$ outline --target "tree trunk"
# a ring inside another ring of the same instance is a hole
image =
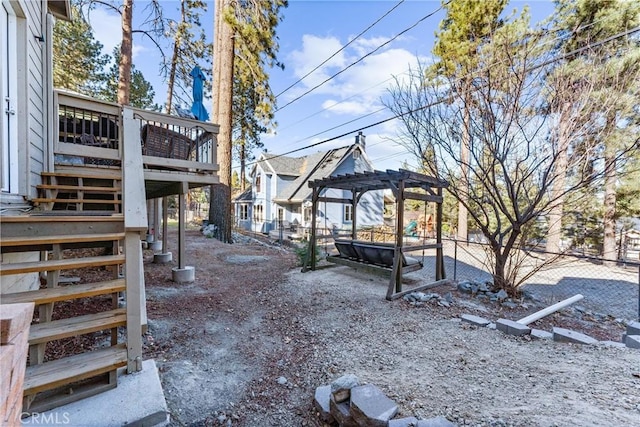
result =
[[[122,36],[121,51],[119,69],[119,75],[117,99],[119,104],[124,105],[129,105],[130,101],[131,70],[132,60],[132,20],[133,0],[123,0],[122,23]]]
[[[178,55],[179,39],[175,38],[174,41],[172,56],[170,66],[167,94],[167,100],[165,110],[166,114],[171,114],[173,93],[175,83],[175,79]],[[181,0],[181,24],[185,22],[185,0]]]
[[[616,199],[616,181],[617,179],[615,154],[611,148],[607,147],[605,150],[605,175],[604,212],[603,223],[604,229],[603,252],[603,258],[606,260],[604,265],[615,265],[616,257],[615,227]]]
[[[241,192],[244,192],[246,188],[245,178],[246,156],[246,150],[245,139],[246,135],[244,127],[242,128],[240,142],[240,184]]]
[[[212,187],[210,214],[210,223],[216,225],[217,229],[216,236],[221,241],[231,243],[231,209],[230,188],[231,182],[232,114],[233,70],[234,52],[233,35],[231,27],[224,20],[222,14],[229,5],[229,0],[222,2],[216,2],[216,21],[215,26],[219,34],[215,36],[218,45],[215,49],[214,56],[214,74],[217,67],[218,73],[214,75],[214,98],[215,102],[213,112],[215,122],[220,125],[220,132],[218,136],[217,158],[219,165],[219,174],[220,184]]]
[[[563,209],[567,167],[567,152],[570,135],[569,136],[570,119],[568,115],[571,107],[569,103],[563,103],[559,119],[557,142],[558,157],[556,162],[554,174],[554,182],[551,191],[551,199],[553,204],[548,215],[548,228],[546,248],[547,253],[547,258],[553,257],[552,253],[558,253],[562,250],[561,246]]]

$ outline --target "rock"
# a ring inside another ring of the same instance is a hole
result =
[[[386,396],[379,388],[372,384],[369,384],[351,388],[351,404],[350,411],[353,418],[360,427],[386,427],[390,419],[397,414],[398,410],[397,404]]]
[[[282,376],[277,379],[278,384],[283,385],[287,384],[287,379],[284,377]]]
[[[432,418],[418,421],[417,427],[457,427],[457,424],[453,423],[443,416],[439,416]]]
[[[321,420],[329,424],[333,423],[334,419],[330,411],[331,385],[324,385],[316,388],[314,399],[314,406],[318,412]]]
[[[486,293],[491,291],[491,290],[487,283],[481,283],[478,288],[478,292],[481,293]]]
[[[627,335],[626,338],[625,343],[627,347],[636,349],[640,349],[640,335]]]
[[[418,422],[418,419],[414,417],[404,417],[406,418],[393,419],[389,421],[388,426],[389,427],[416,427]]]
[[[342,427],[358,427],[358,425],[353,418],[350,411],[350,407],[349,402],[336,402],[332,394],[330,398],[330,414],[338,424]]]
[[[631,322],[627,324],[626,333],[628,335],[640,335],[640,322]]]
[[[507,308],[514,309],[518,307],[518,304],[515,303],[510,301],[506,301],[501,303],[502,306]]]
[[[331,383],[331,393],[336,403],[340,403],[345,401],[350,398],[350,390],[353,388],[358,386],[359,384],[358,378],[352,374],[348,374],[338,378]]]
[[[531,329],[525,325],[521,324],[517,322],[506,319],[499,319],[496,323],[497,329],[501,331],[510,335],[520,336],[530,334]]]
[[[451,292],[447,292],[443,297],[445,301],[451,304],[455,301],[454,300],[453,296]]]
[[[458,291],[465,293],[472,293],[472,286],[471,282],[464,280],[466,281],[461,281],[459,282],[457,287]]]
[[[508,298],[508,294],[507,293],[504,289],[500,289],[495,295],[496,299],[501,302],[506,300]]]
[[[553,340],[557,342],[564,342],[589,345],[599,343],[596,339],[584,334],[563,328],[553,327]]]
[[[450,307],[451,304],[444,300],[439,300],[438,303],[438,305],[444,307],[448,307],[446,308]]]
[[[473,315],[467,314],[463,314],[460,319],[464,322],[470,323],[479,326],[486,326],[491,323],[490,321],[481,317]]]

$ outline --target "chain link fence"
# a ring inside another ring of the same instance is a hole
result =
[[[517,255],[520,263],[519,277],[526,277],[521,289],[533,297],[549,305],[580,293],[585,297],[580,303],[585,309],[598,314],[627,320],[636,319],[640,320],[640,262],[619,262],[609,265],[602,258],[573,254],[553,254],[542,251],[518,251]],[[479,243],[462,243],[455,240],[445,240],[443,243],[446,277],[459,281],[464,280],[480,282],[492,282],[490,249],[488,245]],[[435,257],[435,249],[424,253],[424,266],[435,265],[428,258]]]

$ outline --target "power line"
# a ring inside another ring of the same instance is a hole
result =
[[[416,112],[452,100],[452,95],[405,112],[386,118],[370,124],[309,145],[277,155],[271,156],[263,160],[269,160],[280,157],[286,156],[290,154],[318,146],[330,142],[337,140],[344,137],[385,123]],[[613,35],[601,41],[586,45],[582,47],[545,61],[530,68],[525,72],[530,72],[550,64],[576,55],[586,50],[595,48],[612,41],[623,37],[628,36],[640,31],[640,26]],[[247,167],[260,161],[254,161],[246,164]]]
[[[443,9],[449,2],[446,2],[441,5],[435,10],[424,16],[412,25],[399,33],[384,43],[380,45],[357,60],[341,70],[329,77],[319,84],[293,99],[283,106],[276,109],[275,113],[285,108],[323,85],[362,61],[382,48],[395,40],[402,35],[411,30],[424,21]]]
[[[377,24],[394,10],[402,4],[406,0],[400,0],[399,2],[379,18],[351,40],[341,48],[330,56],[317,66],[275,96],[276,99],[287,91],[295,86],[318,69],[345,49],[354,42],[361,36]]]

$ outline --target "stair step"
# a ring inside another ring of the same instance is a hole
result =
[[[0,264],[0,276],[38,272],[70,269],[102,266],[123,264],[126,256],[122,255],[116,255],[76,258],[53,260],[30,262],[18,263]]]
[[[34,198],[30,199],[35,203],[68,203],[73,204],[77,203],[88,204],[121,204],[123,201],[116,199],[90,199],[86,198],[80,199],[53,198]]]
[[[93,214],[85,212],[76,213],[71,211],[68,215],[63,211],[45,211],[41,212],[33,212],[29,215],[2,216],[0,221],[3,225],[9,223],[21,223],[25,224],[32,223],[46,223],[55,222],[72,223],[70,222],[81,223],[110,222],[115,223],[124,221],[124,217],[122,213],[101,212],[93,212]]]
[[[119,192],[122,190],[120,188],[105,186],[106,187],[96,186],[67,185],[47,184],[41,184],[36,186],[39,189],[55,190],[78,191],[91,192],[95,193],[102,192]]]
[[[125,238],[125,233],[122,232],[118,233],[89,234],[71,235],[31,236],[3,237],[0,242],[0,246],[18,246],[45,245],[71,243],[100,242],[121,240]]]
[[[122,173],[119,171],[113,171],[107,170],[105,171],[97,170],[95,171],[67,171],[45,172],[41,172],[42,176],[53,177],[76,178],[102,179],[109,180],[122,180]]]
[[[37,344],[65,338],[113,328],[126,325],[126,309],[117,309],[114,310],[47,322],[31,325],[29,336],[29,345]]]
[[[63,286],[54,288],[49,288],[31,291],[3,294],[2,299],[2,304],[34,302],[37,305],[60,301],[70,300],[108,294],[125,291],[126,285],[124,279],[115,279],[108,281],[84,284]]]
[[[93,377],[114,370],[127,364],[127,351],[125,343],[115,346],[80,354],[41,364],[27,367],[24,384],[24,394],[29,395],[48,390],[73,382]]]

